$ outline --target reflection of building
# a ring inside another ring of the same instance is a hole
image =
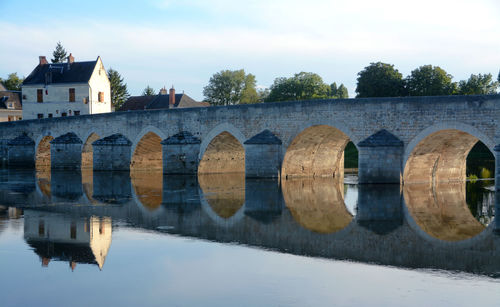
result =
[[[25,210],[24,215],[25,220],[24,225],[24,237],[27,242],[41,258],[43,266],[47,266],[50,260],[63,261],[68,261],[72,269],[79,263],[90,264],[97,264],[101,270],[102,268],[111,243],[111,234],[112,230],[111,219],[106,217],[90,217],[89,219],[73,218],[54,213]]]

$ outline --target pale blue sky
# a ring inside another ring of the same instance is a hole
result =
[[[357,73],[371,62],[381,61],[393,64],[405,75],[419,66],[427,64],[438,65],[454,76],[455,81],[468,78],[471,73],[491,73],[497,75],[500,68],[500,2],[493,0],[422,0],[418,1],[390,0],[334,0],[330,1],[258,0],[241,2],[225,0],[203,1],[199,0],[177,1],[162,0],[128,1],[44,1],[0,0],[0,38],[4,45],[0,50],[0,76],[5,78],[10,71],[26,77],[37,64],[39,55],[51,56],[57,41],[61,41],[68,52],[72,52],[77,60],[93,60],[100,54],[106,68],[112,67],[122,74],[132,95],[139,95],[148,84],[157,90],[161,87],[174,85],[177,91],[184,91],[195,99],[203,99],[202,91],[212,74],[223,69],[242,69],[255,75],[259,86],[269,86],[276,77],[289,76],[301,71],[315,72],[322,76],[325,82],[343,83],[348,87],[350,96],[354,96]]]

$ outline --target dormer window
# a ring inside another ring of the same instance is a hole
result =
[[[73,88],[69,88],[69,102],[75,102],[75,89]]]

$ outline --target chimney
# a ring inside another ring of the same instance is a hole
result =
[[[175,90],[173,86],[173,84],[171,88],[169,91],[169,105],[174,106],[175,104]]]
[[[167,95],[167,92],[165,87],[164,87],[161,89],[160,90],[159,94],[162,95]]]
[[[46,58],[46,56],[39,56],[39,65],[43,65],[48,64],[48,62]]]
[[[68,63],[68,64],[72,64],[74,61],[74,56],[73,58],[72,53],[69,53],[71,54],[67,57]]]

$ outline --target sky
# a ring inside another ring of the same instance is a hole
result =
[[[350,97],[355,96],[357,74],[371,63],[380,61],[392,64],[405,76],[420,66],[430,64],[443,68],[454,77],[454,81],[466,79],[473,73],[490,73],[497,77],[500,67],[500,0],[418,0],[329,0],[248,0],[244,2],[225,0],[196,0],[88,1],[0,0],[0,77],[6,78],[9,73],[16,72],[21,76],[28,76],[38,63],[38,56],[45,55],[50,59],[58,41],[74,56],[76,61],[93,60],[100,55],[106,68],[113,68],[122,75],[131,95],[140,95],[147,84],[157,90],[174,86],[177,92],[183,91],[194,99],[202,100],[204,87],[214,73],[227,69],[242,69],[255,75],[258,87],[269,87],[277,77],[290,77],[302,71],[318,73],[326,83],[342,83],[348,88]]]

